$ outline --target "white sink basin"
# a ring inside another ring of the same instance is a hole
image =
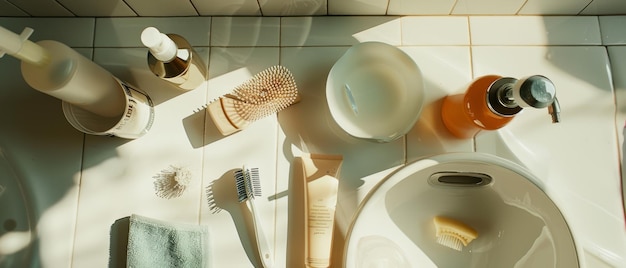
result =
[[[535,183],[539,181],[526,170],[511,162],[489,155],[477,153],[455,153],[440,155],[408,164],[378,184],[364,200],[348,232],[344,258],[344,267],[552,267],[579,267],[577,251],[568,225],[559,210],[544,192]],[[443,216],[459,220],[478,231],[478,237],[459,252],[436,243],[434,216]]]

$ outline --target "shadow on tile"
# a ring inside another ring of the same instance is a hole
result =
[[[196,109],[194,113],[186,117],[182,121],[182,123],[190,143],[194,149],[200,148],[204,146],[227,137],[221,134],[215,125],[213,121],[207,113],[206,108],[199,108],[201,109]],[[236,134],[236,132],[232,134]]]
[[[127,253],[129,232],[130,222],[130,217],[125,217],[115,221],[112,225],[110,231],[110,247],[109,254],[110,252],[108,268],[122,268],[127,267]]]

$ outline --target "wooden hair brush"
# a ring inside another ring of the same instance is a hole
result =
[[[230,93],[222,96],[208,105],[208,112],[219,131],[225,136],[246,128],[250,123],[275,113],[299,101],[298,93],[296,84],[292,74],[288,69],[282,66],[273,66],[257,74],[242,84],[237,87]]]

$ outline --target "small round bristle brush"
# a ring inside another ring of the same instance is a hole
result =
[[[278,65],[269,68],[257,74],[242,84],[238,86],[230,93],[223,96],[209,104],[207,109],[216,126],[221,133],[226,136],[247,127],[250,123],[280,111],[289,106],[299,101],[297,87],[292,74],[286,67]]]

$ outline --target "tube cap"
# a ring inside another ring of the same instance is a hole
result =
[[[175,43],[166,35],[160,32],[154,27],[148,27],[143,30],[141,35],[141,39],[143,44],[150,49],[151,54],[157,59],[164,62],[168,62],[172,60],[176,55],[178,49]]]

